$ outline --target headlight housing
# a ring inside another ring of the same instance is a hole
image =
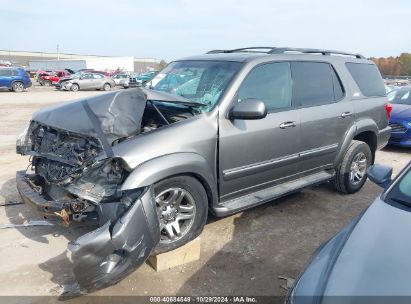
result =
[[[26,125],[18,135],[16,141],[16,152],[19,154],[25,155],[30,144],[29,132],[30,124],[31,123],[27,123]]]

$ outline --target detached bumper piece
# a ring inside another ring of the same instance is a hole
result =
[[[160,239],[160,234],[158,220],[154,202],[154,197],[151,188],[148,188],[119,219],[114,222],[110,220],[97,229],[82,236],[75,241],[69,243],[68,249],[73,265],[73,272],[76,279],[77,283],[67,287],[61,295],[61,299],[73,297],[93,291],[115,284],[132,272],[144,263],[158,243]]]
[[[151,186],[126,196],[130,203],[127,209],[120,207],[120,202],[100,203],[97,209],[101,226],[69,243],[68,248],[70,259],[73,265],[73,273],[76,283],[65,287],[60,296],[62,300],[82,295],[117,283],[144,263],[160,240],[160,230],[153,192]],[[69,207],[72,201],[55,201],[45,199],[33,181],[36,176],[28,176],[23,170],[16,174],[17,187],[23,202],[32,206],[45,216],[53,215],[61,217]]]

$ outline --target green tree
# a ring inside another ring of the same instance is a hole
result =
[[[411,75],[411,54],[409,53],[403,53],[399,56],[398,60],[399,64],[401,67],[401,75]]]
[[[371,59],[376,63],[382,75],[403,76],[411,76],[411,53],[403,53],[399,56],[395,57],[389,56],[391,57],[382,57],[378,58],[372,57]]]

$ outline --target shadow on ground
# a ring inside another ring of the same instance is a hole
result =
[[[15,229],[25,237],[34,241],[46,244],[49,244],[48,237],[56,237],[54,238],[64,237],[68,242],[76,239],[80,236],[94,229],[94,226],[83,224],[75,224],[68,227],[63,226],[61,221],[50,221],[55,225],[51,226],[15,227]],[[73,281],[72,277],[67,274],[71,274],[71,269],[72,265],[65,252],[39,265],[39,268],[52,274],[52,282],[58,285],[68,284]],[[43,220],[43,217],[32,208],[23,204],[17,205],[5,206],[5,212],[11,224],[22,224],[31,220]],[[5,202],[22,202],[17,192],[15,179],[13,178],[4,183],[0,190],[0,195],[4,197]]]
[[[379,189],[371,183],[367,183],[362,192],[348,196],[339,194],[334,191],[329,183],[294,194],[244,212],[233,221],[235,226],[232,240],[219,250],[196,272],[192,275],[178,291],[177,295],[220,296],[270,296],[271,300],[280,300],[286,295],[286,290],[280,286],[285,285],[284,281],[278,279],[278,276],[296,278],[317,247],[328,239],[348,223],[373,201]]]

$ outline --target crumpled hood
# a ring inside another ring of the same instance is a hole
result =
[[[326,283],[324,296],[394,296],[411,295],[410,283],[411,279],[411,243],[409,236],[411,229],[411,213],[392,206],[379,199],[377,199],[363,215],[348,238],[336,260]]]
[[[411,107],[410,105],[398,104],[392,104],[393,107],[392,112],[392,117],[396,119],[407,119],[411,120]]]
[[[141,127],[141,121],[146,104],[146,95],[139,89],[128,89],[90,97],[46,108],[39,111],[34,114],[32,119],[42,124],[69,131],[98,138],[101,141],[105,141],[110,145],[115,140],[124,137],[139,134]]]

